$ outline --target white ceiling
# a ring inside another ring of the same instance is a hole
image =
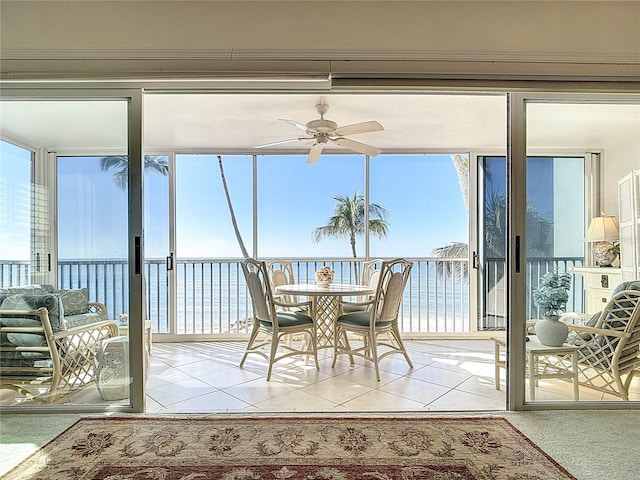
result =
[[[296,152],[305,153],[313,142],[296,142],[255,150],[254,146],[300,136],[303,132],[279,118],[304,123],[319,117],[314,108],[321,98],[318,94],[199,94],[184,93],[180,94],[146,94],[144,101],[144,150],[153,153],[169,150],[190,151]],[[506,144],[506,99],[505,95],[389,94],[330,94],[323,97],[330,108],[325,117],[342,126],[376,119],[383,125],[384,131],[356,135],[352,139],[381,148],[383,152],[427,150],[484,151],[504,152]],[[22,144],[61,152],[122,153],[126,145],[126,103],[111,101],[5,101],[0,104],[0,134],[5,138]],[[601,148],[610,142],[627,141],[640,135],[640,107],[636,105],[581,105],[533,105],[529,111],[529,128],[528,143],[531,148]],[[343,151],[333,147],[324,151]]]

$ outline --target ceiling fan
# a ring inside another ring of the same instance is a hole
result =
[[[315,106],[317,112],[320,116],[320,119],[312,120],[305,124],[300,123],[292,120],[279,119],[296,127],[304,131],[307,136],[294,138],[260,145],[254,148],[261,148],[298,141],[315,140],[309,152],[307,163],[313,163],[317,162],[324,147],[331,141],[341,147],[366,155],[375,156],[381,153],[381,149],[359,142],[346,138],[345,135],[352,135],[385,130],[378,121],[368,121],[339,127],[336,122],[324,118],[324,114],[328,111],[329,105],[325,103],[322,97],[320,103]]]

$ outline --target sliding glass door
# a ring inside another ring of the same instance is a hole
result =
[[[141,204],[129,192],[141,189],[141,169],[135,160],[141,143],[130,138],[141,138],[140,101],[120,92],[94,91],[84,96],[78,92],[70,96],[33,91],[26,93],[8,90],[2,100],[2,154],[0,158],[0,175],[3,185],[0,218],[3,251],[1,260],[0,320],[3,331],[1,352],[2,384],[0,403],[3,408],[30,408],[72,406],[102,410],[106,408],[143,409],[142,360],[142,322],[142,237],[135,221],[141,219]],[[120,162],[115,171],[107,160],[118,158]],[[85,152],[101,152],[95,156]]]
[[[2,208],[2,214],[0,218],[0,243],[2,247],[0,275],[0,288],[8,287],[15,284],[28,283],[38,269],[39,260],[34,249],[32,231],[32,226],[35,222],[34,195],[34,151],[5,141],[0,141],[0,204]]]
[[[514,107],[526,113],[516,126],[515,144],[525,139],[526,158],[515,154],[511,159],[511,189],[513,209],[509,219],[512,223],[511,303],[510,316],[512,404],[535,405],[544,404],[580,406],[595,402],[607,402],[619,406],[627,400],[638,402],[637,386],[628,375],[639,364],[638,348],[640,329],[633,326],[633,310],[640,308],[633,296],[615,301],[616,291],[634,287],[621,285],[619,262],[615,257],[611,264],[601,266],[593,253],[594,242],[605,240],[616,246],[620,238],[616,228],[606,232],[607,239],[587,230],[594,219],[612,218],[615,225],[621,206],[618,200],[618,181],[640,165],[637,160],[640,149],[640,103],[628,97],[602,96],[584,97],[571,101],[533,95],[515,97]],[[558,133],[562,126],[572,124],[570,132]],[[590,147],[578,150],[577,145]],[[619,244],[621,250],[629,245]]]

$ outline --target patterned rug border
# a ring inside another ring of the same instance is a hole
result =
[[[111,421],[123,421],[135,423],[153,422],[157,423],[183,421],[209,423],[213,422],[220,423],[235,420],[249,422],[282,421],[301,421],[334,422],[338,421],[371,422],[388,422],[409,423],[419,421],[445,421],[455,423],[460,423],[472,421],[481,421],[500,422],[521,438],[524,442],[541,455],[570,480],[579,480],[566,469],[505,417],[498,415],[479,415],[449,416],[445,415],[431,416],[401,415],[377,415],[373,416],[365,415],[361,416],[355,415],[307,415],[293,414],[289,415],[275,414],[201,414],[168,414],[164,415],[150,414],[125,414],[111,415],[86,415],[76,420],[62,431],[10,470],[0,477],[1,480],[23,467],[39,454],[59,441],[72,430],[83,424],[99,423]]]

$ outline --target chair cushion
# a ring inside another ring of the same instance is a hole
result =
[[[343,313],[345,314],[364,311],[366,310],[365,307],[348,304],[343,304],[342,307]]]
[[[45,307],[48,311],[50,323],[53,331],[55,332],[66,329],[66,325],[64,319],[64,309],[61,298],[58,294],[16,294],[5,296],[6,294],[1,295],[5,297],[0,305],[0,310],[35,310],[41,307]]]
[[[363,327],[370,325],[371,317],[371,312],[367,311],[358,311],[354,312],[341,315],[338,319],[338,323]],[[376,327],[384,327],[389,325],[392,323],[389,321],[380,321],[376,323]]]
[[[59,290],[55,292],[61,296],[64,309],[65,316],[76,315],[88,312],[88,289],[86,288],[77,289]]]
[[[313,320],[310,316],[305,314],[301,312],[286,311],[277,313],[278,325],[283,328],[308,324],[312,324]],[[262,320],[260,322],[262,325],[271,327],[273,322]]]

